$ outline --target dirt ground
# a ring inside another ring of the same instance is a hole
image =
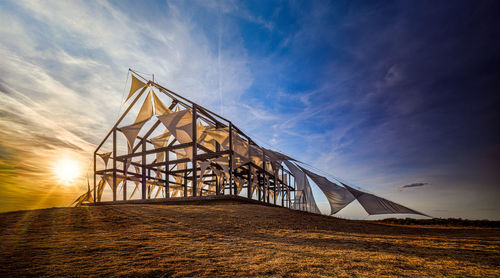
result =
[[[402,226],[345,220],[285,209],[251,204],[226,204],[204,205],[123,205],[71,208],[59,208],[0,214],[0,277],[39,276],[50,277],[73,276],[195,277],[358,277],[406,276],[410,277],[451,276],[500,277],[500,228]]]

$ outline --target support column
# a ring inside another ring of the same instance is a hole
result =
[[[184,197],[187,197],[188,192],[186,191],[188,191],[187,188],[188,183],[187,180],[187,168],[184,173]]]
[[[284,172],[283,166],[281,166],[281,181],[282,181],[280,185],[281,199],[281,206],[284,207],[284,196],[285,196],[284,192],[284,188],[283,186],[286,182],[285,183]]]
[[[216,190],[216,195],[220,195],[220,190],[219,177],[215,174]]]
[[[197,108],[195,104],[193,104],[192,107],[192,136],[193,140],[192,155],[192,175],[193,173],[192,182],[192,188],[193,192],[191,196],[196,197],[197,183]]]
[[[164,197],[168,198],[170,197],[169,192],[169,157],[169,152],[167,151],[165,151],[165,172],[166,170],[165,177],[165,186],[166,196]]]
[[[263,151],[262,167],[263,171],[263,183],[262,187],[264,192],[263,196],[263,200],[264,202],[268,202],[268,197],[267,199],[268,194],[267,190],[266,173],[267,172],[266,165],[265,152]]]
[[[277,190],[278,182],[276,174],[274,176],[274,190],[273,188],[274,195],[273,200],[274,198],[273,202],[274,200],[274,205],[276,205],[277,199],[277,194],[276,196]]]
[[[142,145],[142,149],[141,170],[142,179],[141,180],[141,187],[142,199],[145,200],[146,198],[146,153],[145,155],[146,147],[146,141],[143,141]]]
[[[261,175],[260,171],[257,171],[256,176],[257,174],[257,193],[258,201],[261,201]]]
[[[216,195],[222,195],[220,194],[221,188],[220,189],[221,184],[219,182],[219,178],[222,182],[222,178],[221,178],[216,175]],[[217,141],[215,146],[216,148],[216,152],[219,152],[220,150],[220,145]]]
[[[229,122],[229,151],[230,149],[229,158],[229,185],[230,195],[235,195],[237,194],[236,189],[235,187],[234,189],[234,193],[233,190],[233,164],[232,166],[233,157],[232,130],[232,124],[233,123]]]
[[[248,164],[248,171],[247,175],[248,179],[247,186],[247,198],[252,199],[252,193],[251,195],[252,190],[252,186],[251,171],[251,166],[252,168],[251,164]]]
[[[98,202],[97,201],[96,192],[96,184],[97,186],[96,177],[96,152],[94,152],[93,161],[94,172],[93,175],[93,185],[94,183],[93,195],[94,203]]]
[[[123,200],[126,200],[127,198],[127,175],[127,159],[125,159],[123,163],[123,173],[125,177],[123,181]]]
[[[117,169],[116,160],[116,154],[117,148],[116,143],[117,145],[116,138],[116,129],[113,129],[113,201],[116,201],[116,191],[117,187],[116,178],[116,167]]]

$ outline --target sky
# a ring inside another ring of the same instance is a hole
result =
[[[307,164],[309,168],[331,179],[338,178],[362,189],[432,216],[500,220],[500,138],[499,134],[500,74],[500,2],[494,1],[205,1],[0,1],[0,211],[66,206],[87,189],[86,178],[91,166],[93,151],[113,125],[123,108],[129,68],[155,76],[155,81],[229,119],[263,146],[283,152]],[[67,161],[76,161],[82,173],[68,185],[54,171]],[[356,219],[371,219],[355,201],[337,216]],[[312,185],[319,207],[325,213],[329,212],[328,203],[317,187]]]

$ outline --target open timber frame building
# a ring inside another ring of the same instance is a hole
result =
[[[147,201],[194,197],[189,199],[203,199],[212,196],[227,195],[314,213],[321,213],[316,204],[308,177],[312,180],[326,196],[330,204],[331,214],[335,214],[354,200],[358,200],[362,207],[370,214],[404,213],[426,215],[369,193],[358,190],[339,181],[333,182],[302,167],[300,162],[282,153],[261,147],[230,121],[202,106],[191,101],[153,81],[145,78],[133,70],[129,70],[131,77],[130,91],[124,103],[132,100],[114,125],[94,151],[93,160],[93,187],[75,200],[77,206],[83,203],[110,203],[102,201],[105,188],[109,187],[112,193],[112,203],[135,200]],[[133,109],[139,109],[134,121],[127,125],[121,124],[128,118],[134,120]],[[98,156],[102,159],[98,163]]]

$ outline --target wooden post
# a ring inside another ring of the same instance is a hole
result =
[[[145,200],[146,198],[146,153],[145,155],[146,149],[146,142],[145,140],[142,144],[142,158],[141,165],[142,163],[141,175],[142,173],[141,185],[142,199]]]
[[[216,186],[216,195],[220,195],[220,191],[219,178],[216,174],[215,176]]]
[[[273,202],[274,200],[274,205],[276,205],[277,199],[277,194],[276,196],[277,191],[276,189],[278,185],[278,182],[276,174],[274,174],[274,186],[273,190],[274,194],[273,200],[274,198]]]
[[[262,185],[263,191],[263,201],[266,202],[268,201],[266,194],[267,193],[266,188],[267,185],[266,180],[266,173],[267,171],[266,166],[265,153],[263,150],[262,154],[263,153],[262,167],[263,171],[263,187]]]
[[[127,159],[125,159],[123,163],[123,173],[125,177],[123,181],[123,200],[125,201],[127,198],[127,175]]]
[[[152,195],[151,189],[152,191],[152,186],[150,183],[147,187],[147,198],[150,199],[151,199],[151,193]],[[147,171],[147,179],[151,180],[152,179],[151,176],[151,168],[148,168]]]
[[[259,170],[258,175],[258,188],[257,186],[258,194],[258,200],[261,201],[262,201],[262,197],[261,196],[263,184],[261,184],[262,180],[261,172]]]
[[[284,198],[285,194],[284,193],[284,189],[283,185],[286,184],[285,180],[284,176],[285,178],[283,166],[281,166],[281,181],[282,181],[280,185],[281,199],[281,206],[284,207]]]
[[[167,151],[165,151],[165,172],[166,170],[165,177],[165,186],[166,196],[164,197],[168,198],[170,197],[169,192],[169,157],[169,152]]]
[[[247,178],[248,176],[247,191],[248,191],[247,194],[247,198],[252,199],[252,187],[251,170],[251,166],[252,168],[251,164],[248,164],[248,174]]]
[[[116,178],[117,174],[116,169],[117,165],[116,164],[116,154],[117,148],[116,143],[117,145],[116,138],[116,129],[114,129],[113,132],[113,201],[116,201],[116,191],[117,187]]]
[[[192,196],[196,198],[197,182],[197,108],[195,104],[193,104],[192,107],[192,136],[193,140],[192,155],[192,176],[193,174],[192,181],[192,191],[193,189]]]
[[[93,163],[94,170],[93,177],[93,182],[94,186],[93,193],[94,203],[98,202],[97,201],[96,192],[96,184],[97,186],[96,177],[96,152],[94,152]]]
[[[229,185],[230,195],[232,195],[233,193],[233,167],[232,165],[233,157],[232,130],[232,124],[233,123],[229,122],[229,151],[230,149],[229,158]],[[234,188],[234,195],[237,195],[236,188]]]
[[[187,197],[188,192],[187,191],[187,168],[186,171],[184,173],[184,197]]]
[[[216,174],[216,195],[222,195],[220,194],[221,188],[220,189],[221,184],[219,183],[219,179],[220,179]],[[219,152],[220,150],[220,145],[217,141],[215,144],[216,150],[216,152]]]

